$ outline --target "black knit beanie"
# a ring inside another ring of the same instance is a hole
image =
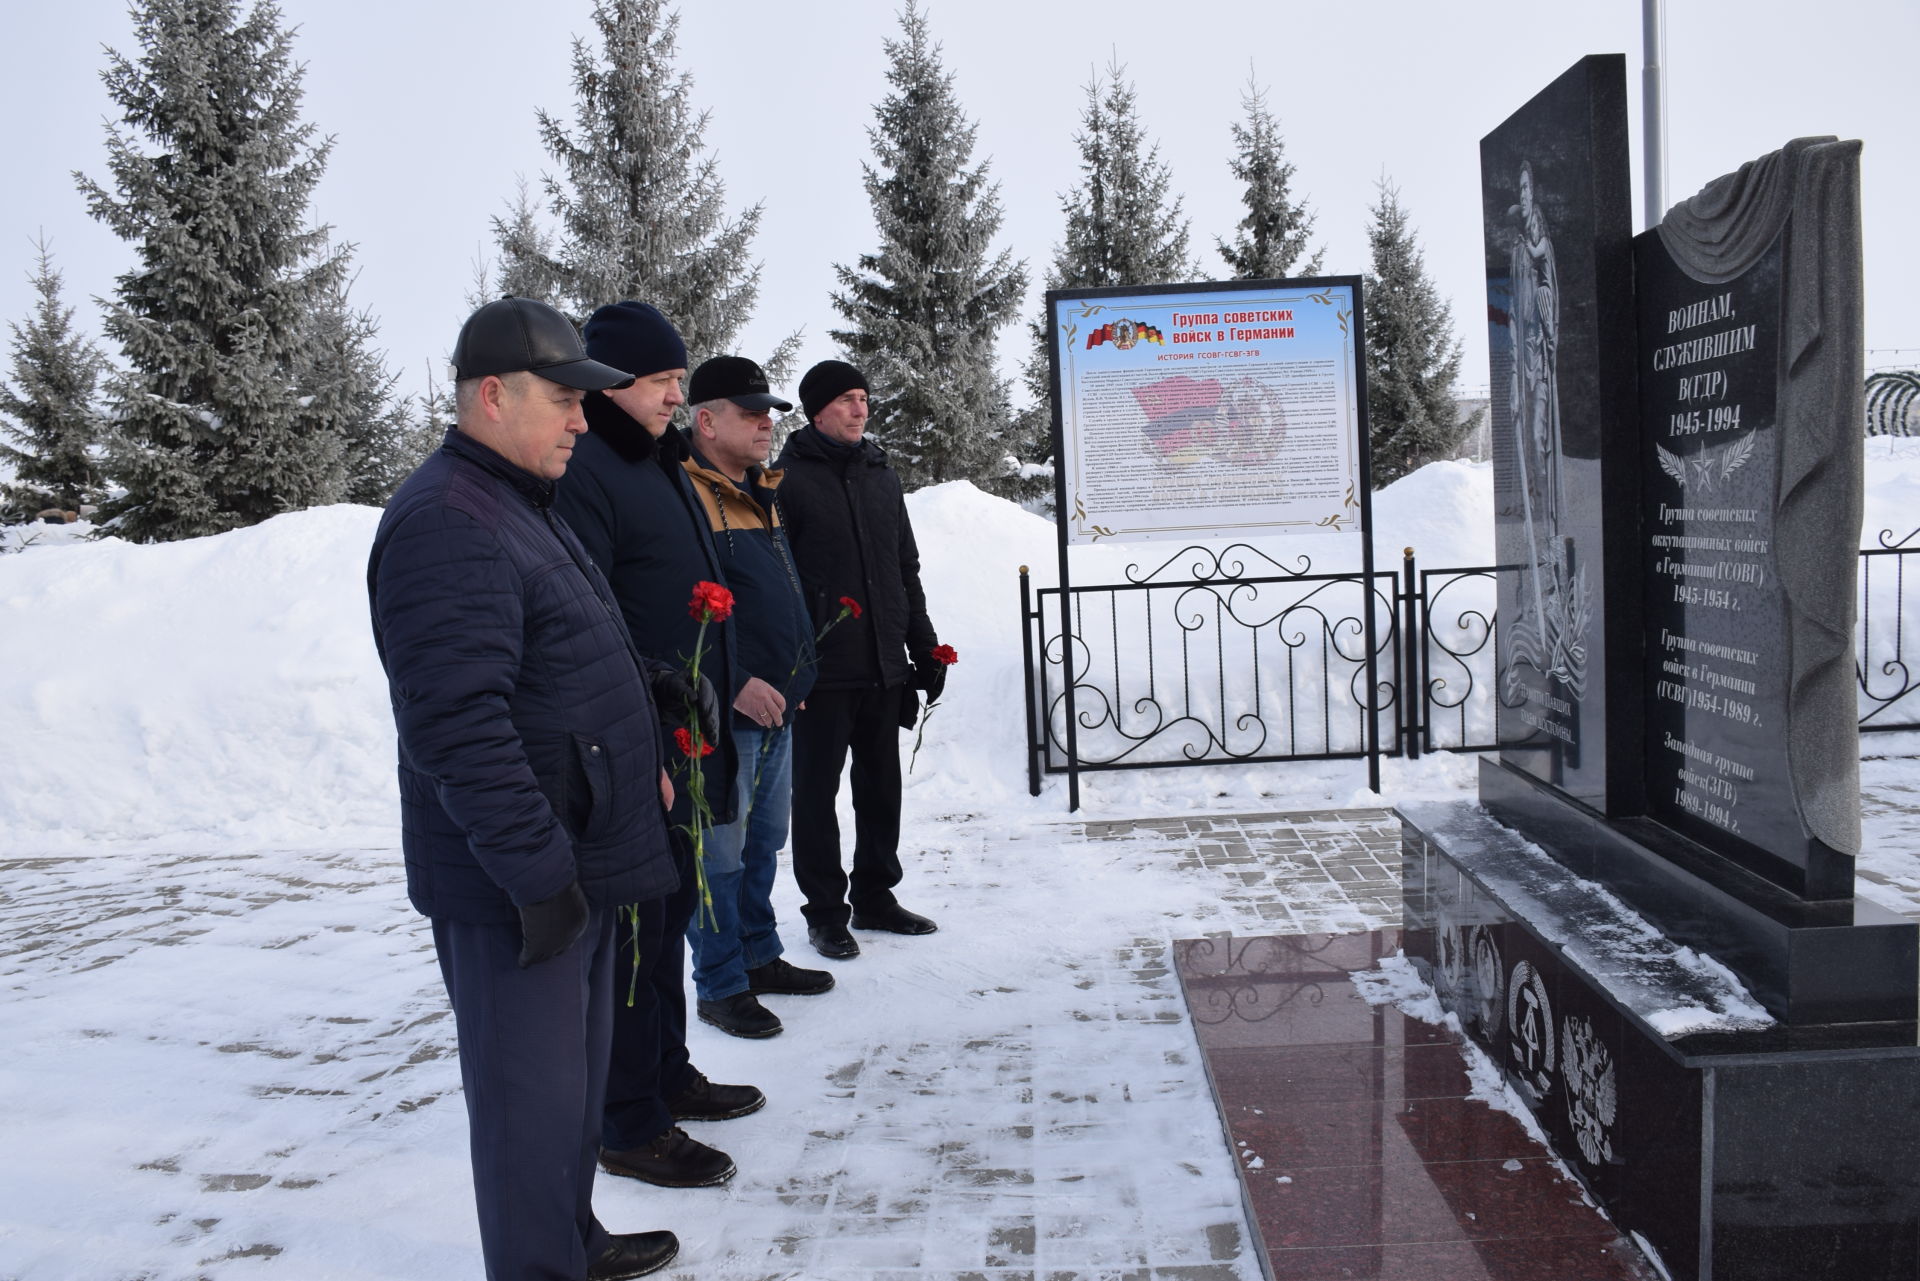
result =
[[[601,307],[587,321],[583,335],[589,356],[641,377],[669,370],[685,370],[688,366],[688,354],[684,342],[670,321],[656,308],[643,302],[628,300]]]
[[[801,379],[798,390],[803,409],[809,422],[813,421],[819,411],[843,394],[853,389],[868,390],[868,383],[863,373],[850,363],[838,360],[827,360],[814,365]]]

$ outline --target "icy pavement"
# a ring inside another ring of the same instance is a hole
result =
[[[902,898],[943,925],[927,939],[864,934],[862,958],[833,968],[840,986],[826,997],[770,999],[789,1029],[771,1042],[743,1043],[696,1024],[690,1033],[696,1064],[716,1079],[760,1083],[773,1100],[760,1115],[693,1130],[733,1154],[741,1171],[727,1188],[670,1192],[603,1176],[597,1209],[615,1231],[671,1226],[684,1241],[673,1278],[875,1281],[894,1277],[1052,1281],[1252,1281],[1235,1174],[1166,959],[1167,940],[1209,932],[1362,928],[1398,917],[1390,860],[1395,824],[1380,812],[1123,824],[1012,826],[960,814],[921,824]],[[453,1039],[425,925],[405,905],[396,850],[338,849],[221,854],[122,852],[1,862],[0,977],[8,1053],[0,1069],[0,1146],[9,1154],[0,1230],[0,1275],[9,1278],[414,1278],[479,1275]],[[789,879],[781,878],[782,919],[798,919]]]

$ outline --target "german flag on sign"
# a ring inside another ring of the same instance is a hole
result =
[[[1111,342],[1117,349],[1128,350],[1142,341],[1164,345],[1164,338],[1160,330],[1150,325],[1126,319],[1120,319],[1105,325],[1091,332],[1086,345],[1088,350],[1100,344]]]

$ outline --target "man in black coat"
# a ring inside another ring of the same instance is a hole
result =
[[[374,640],[388,678],[397,731],[403,847],[410,901],[431,920],[436,953],[455,1015],[486,1276],[497,1281],[617,1281],[663,1268],[679,1250],[671,1231],[611,1236],[595,1219],[591,1203],[614,994],[615,908],[657,902],[678,884],[667,840],[660,728],[642,661],[611,603],[611,590],[552,507],[553,488],[583,431],[582,393],[630,383],[627,373],[590,360],[566,317],[546,305],[508,297],[477,309],[455,343],[457,428],[393,496],[377,531],[367,570]]]
[[[901,790],[898,735],[918,711],[917,688],[937,699],[945,677],[919,577],[919,558],[898,477],[879,446],[864,436],[868,391],[862,371],[844,361],[822,361],[807,372],[798,389],[810,425],[791,435],[776,465],[784,474],[780,495],[788,535],[817,627],[848,611],[819,641],[815,686],[795,724],[792,830],[793,864],[813,947],[828,959],[852,959],[860,950],[848,927],[913,935],[931,933],[935,922],[899,906],[893,892],[902,877],[898,848]],[[835,805],[841,774],[850,754],[855,831],[851,876],[843,869]]]
[[[670,424],[686,372],[686,347],[670,322],[648,303],[625,301],[597,309],[584,328],[588,355],[634,373],[633,384],[587,397],[585,414],[592,431],[582,439],[554,504],[608,578],[620,611],[643,656],[680,680],[677,693],[661,699],[668,725],[692,730],[697,719],[715,754],[696,761],[676,746],[670,753],[676,797],[671,816],[672,840],[682,885],[655,910],[640,904],[623,933],[601,1155],[603,1170],[665,1187],[716,1186],[736,1171],[730,1156],[687,1135],[674,1121],[717,1120],[750,1114],[765,1104],[764,1094],[753,1086],[714,1084],[692,1067],[686,1047],[685,931],[700,907],[691,839],[696,772],[716,825],[730,821],[736,758],[714,691],[731,703],[738,694],[732,624],[713,621],[703,630],[688,608],[698,581],[726,584],[696,499],[680,464],[689,455],[684,439]],[[699,682],[690,679],[696,648],[700,651]]]

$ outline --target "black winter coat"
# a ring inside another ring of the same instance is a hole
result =
[[[410,901],[424,915],[480,923],[515,923],[517,906],[552,898],[577,878],[591,903],[613,905],[661,897],[677,886],[659,791],[661,744],[657,715],[608,586],[551,506],[552,486],[454,430],[439,449],[397,490],[380,523],[369,560],[368,580],[374,640],[388,677],[398,736],[403,845]]]
[[[671,428],[657,440],[605,396],[590,394],[584,404],[590,431],[577,439],[566,473],[556,485],[555,509],[576,532],[591,559],[604,571],[636,645],[649,660],[683,670],[693,656],[701,628],[687,611],[696,581],[728,584],[707,532],[707,521],[680,463],[691,455],[680,432]],[[721,742],[702,763],[704,794],[716,824],[732,822],[737,761],[728,712],[746,676],[736,673],[734,625],[723,622],[707,626],[700,672],[712,683],[721,704]],[[677,749],[668,750],[675,787],[674,824],[685,826],[692,818],[687,772],[693,764]],[[689,723],[685,708],[661,709],[669,729]]]
[[[779,491],[782,513],[817,632],[840,610],[840,597],[850,597],[861,604],[862,616],[841,621],[819,641],[816,687],[823,690],[900,685],[911,675],[910,653],[924,662],[939,641],[928,615],[919,573],[919,557],[898,476],[887,463],[885,451],[868,437],[852,448],[831,442],[811,426],[791,434],[776,464],[785,475]]]

